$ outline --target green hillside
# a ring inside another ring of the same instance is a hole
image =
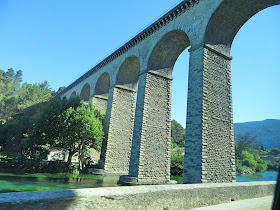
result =
[[[257,143],[262,145],[266,148],[270,150],[273,148],[280,148],[280,120],[271,119],[267,119],[269,120],[251,122],[239,123],[235,123],[234,126],[234,134],[236,138],[240,132],[242,134],[248,133],[253,136],[257,136]]]

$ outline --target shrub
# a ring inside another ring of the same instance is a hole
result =
[[[256,172],[263,172],[267,170],[267,165],[265,164],[258,164],[256,167]]]
[[[178,153],[171,153],[171,175],[183,175],[184,161],[184,155],[181,154],[181,152],[176,152]]]
[[[273,155],[277,155],[280,154],[280,148],[273,148],[270,153]]]

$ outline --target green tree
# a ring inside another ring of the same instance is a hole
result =
[[[20,70],[15,73],[15,71],[11,68],[6,72],[0,69],[0,124],[4,123],[8,120],[15,114],[17,113],[17,107],[19,94],[18,92],[20,87],[20,83],[22,80],[22,71]]]
[[[0,69],[0,124],[3,124],[9,120],[11,120],[15,115],[19,114],[26,108],[34,105],[40,103],[44,102],[50,99],[55,93],[55,92],[50,89],[47,81],[40,84],[35,84],[33,85],[25,83],[21,86],[20,84],[22,81],[22,76],[23,74],[21,70],[19,70],[16,72],[11,68],[6,72]]]
[[[19,111],[36,104],[42,103],[48,101],[55,93],[53,90],[52,92],[47,81],[42,82],[44,83],[35,84],[33,85],[26,83],[23,84],[19,91],[18,109]]]
[[[15,116],[4,124],[0,126],[0,144],[3,145],[3,152],[5,155],[14,159],[31,159],[29,158],[41,160],[44,155],[47,151],[41,145],[37,143],[40,139],[36,139],[36,141],[32,142],[29,139],[28,132],[33,129],[34,122],[33,120],[33,116],[35,112],[39,105],[34,105],[29,107],[24,110],[19,114]],[[38,154],[39,150],[40,152],[39,157]],[[37,156],[35,155],[37,152]]]
[[[280,148],[273,148],[270,152],[270,154],[275,155],[275,156],[280,154]]]
[[[173,142],[177,144],[179,147],[183,147],[185,144],[185,130],[177,121],[173,120],[171,122],[171,136],[173,140]]]
[[[101,150],[101,144],[104,137],[103,127],[104,117],[100,111],[96,110],[92,104],[87,105],[78,99],[79,98],[63,99],[55,98],[46,104],[42,105],[34,117],[34,128],[30,136],[31,142],[35,141],[39,138],[41,142],[36,142],[46,145],[50,145],[50,147],[70,152],[69,153],[68,162],[70,163],[73,155],[78,152],[80,156],[84,155],[89,148],[93,148],[97,150]]]
[[[246,151],[251,151],[258,148],[258,146],[256,142],[256,136],[251,136],[251,135],[247,133],[243,135],[241,134],[237,135],[239,136],[234,140],[236,141],[236,145],[235,150],[237,158],[238,157],[241,155],[242,151],[248,150]]]
[[[258,160],[257,158],[257,163],[256,172],[262,172],[267,170],[268,166],[267,167],[267,162],[266,162],[260,158]]]
[[[25,83],[21,86],[19,85],[22,81],[22,71],[20,70],[16,72],[12,69],[10,69],[6,72],[0,70],[0,141],[0,145],[2,145],[2,152],[8,156],[16,159],[29,158],[34,157],[35,150],[42,155],[44,154],[43,150],[38,147],[38,144],[30,143],[27,133],[33,128],[33,116],[39,106],[39,104],[48,100],[53,96],[54,92],[50,89],[47,80],[43,83],[33,85]]]
[[[246,151],[242,151],[240,155],[240,159],[243,166],[246,166],[250,168],[254,171],[255,171],[257,166],[257,162],[254,157],[253,154],[252,154],[245,150]]]
[[[57,92],[58,93],[65,89],[67,87],[63,86],[61,88],[60,86]]]
[[[61,132],[57,141],[57,147],[61,149],[69,151],[69,155],[68,162],[71,162],[72,155],[78,151],[79,157],[79,161],[82,156],[86,156],[90,148],[93,148],[100,151],[104,135],[102,123],[98,118],[95,113],[95,109],[92,104],[86,105],[83,102],[80,106],[75,109],[71,107],[64,111],[60,116],[61,127],[63,127],[62,132]]]
[[[171,153],[171,168],[170,166],[171,175],[176,176],[176,175],[180,176],[183,175],[184,163],[184,155],[181,154],[181,152],[177,152],[175,153]]]
[[[171,149],[173,149],[177,147],[179,146],[174,142],[174,141],[172,137],[171,138]]]

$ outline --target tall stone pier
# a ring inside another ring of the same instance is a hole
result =
[[[187,119],[184,170],[184,183],[229,182],[235,181],[235,157],[233,127],[232,105],[231,86],[231,74],[230,63],[231,57],[221,53],[209,46],[203,44],[190,49],[190,58],[189,81]]]
[[[120,177],[119,183],[140,184],[162,184],[170,181],[170,153],[171,149],[170,145],[171,131],[171,86],[172,78],[162,75],[156,71],[148,71],[141,75],[139,79],[138,95],[136,111],[132,146],[129,170],[129,175]]]
[[[103,147],[103,152],[101,156],[100,162],[100,166],[104,169],[104,173],[109,174],[116,174],[120,175],[124,174],[128,174],[131,147],[132,141],[133,127],[135,107],[135,103],[136,91],[120,85],[114,85],[110,90],[109,98],[108,103],[108,110],[106,117],[107,136],[107,140]]]

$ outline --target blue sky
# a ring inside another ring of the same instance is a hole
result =
[[[5,70],[12,67],[16,70],[23,69],[23,81],[30,83],[38,83],[48,80],[53,90],[57,90],[60,86],[67,86],[112,52],[177,3],[177,0],[148,0],[136,1],[126,0],[114,1],[110,0],[104,1],[82,0],[30,0],[26,1],[18,0],[0,0],[0,69]],[[233,57],[232,66],[233,106],[234,122],[257,121],[267,119],[280,119],[280,93],[280,52],[280,6],[274,6],[259,13],[250,19],[241,29],[234,40],[231,53]],[[172,102],[172,119],[178,120],[185,128],[187,96],[188,66],[188,52],[186,49],[178,59],[175,65],[173,73]]]

